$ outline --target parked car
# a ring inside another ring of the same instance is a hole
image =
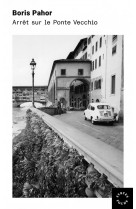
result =
[[[114,117],[114,113],[111,106],[109,104],[105,103],[89,103],[89,104],[87,108],[84,112],[85,120],[91,120],[92,124],[94,124],[96,122],[104,122],[108,123],[113,124],[114,120],[115,120]]]

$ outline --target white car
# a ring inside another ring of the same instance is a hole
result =
[[[112,124],[113,124],[114,120],[115,120],[114,117],[114,113],[111,106],[109,104],[105,103],[89,103],[89,104],[87,108],[84,112],[85,120],[91,120],[92,124],[94,124],[96,122],[106,122]]]

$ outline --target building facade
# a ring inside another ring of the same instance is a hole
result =
[[[89,60],[68,59],[63,59],[65,60],[58,60],[54,61],[51,72],[48,85],[48,96],[50,101],[54,104],[56,104],[58,100],[59,101],[63,103],[64,107],[69,107],[71,106],[75,108],[86,108],[89,102],[90,79],[91,63],[91,61]]]
[[[108,102],[114,108],[115,112],[119,112],[120,113],[120,117],[123,117],[123,107],[124,101],[123,103],[124,87],[124,37],[121,35],[92,35],[84,39],[81,39],[74,50],[68,55],[67,59],[71,58],[75,59],[79,59],[86,60],[86,59],[91,60],[92,64],[92,66],[90,74],[90,101],[93,102]]]

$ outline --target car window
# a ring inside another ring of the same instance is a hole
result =
[[[108,105],[98,105],[97,108],[100,109],[107,109],[105,110],[110,109],[112,108]]]
[[[95,107],[93,106],[91,106],[91,110],[95,110]]]

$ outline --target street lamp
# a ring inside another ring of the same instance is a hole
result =
[[[34,104],[34,73],[35,75],[34,70],[36,66],[36,62],[34,60],[33,58],[30,64],[32,71],[32,106],[35,107]]]

